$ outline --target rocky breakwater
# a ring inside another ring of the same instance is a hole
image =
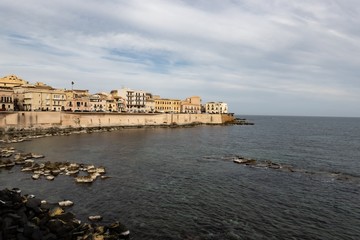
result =
[[[326,177],[330,178],[334,180],[352,182],[350,183],[360,184],[360,176],[358,175],[350,174],[345,172],[333,171],[322,171],[310,170],[299,168],[286,164],[277,163],[270,160],[258,160],[250,158],[240,156],[236,156],[231,158],[234,163],[245,166],[249,167],[258,168],[269,169],[286,172],[293,173],[298,173],[318,177]]]
[[[230,125],[254,125],[254,123],[253,122],[249,122],[247,119],[241,118],[234,118],[233,120],[225,123],[225,124]]]
[[[82,222],[76,218],[74,214],[68,211],[67,208],[71,207],[73,203],[69,200],[56,203],[49,203],[45,200],[37,198],[33,195],[21,195],[21,189],[5,189],[0,192],[0,239],[13,240],[17,239],[26,240],[68,240],[72,239],[81,240],[121,239],[129,239],[130,231],[124,225],[117,221],[108,225],[101,225],[94,222],[90,223]],[[89,220],[97,221],[103,218],[100,216],[89,216]]]
[[[57,176],[61,175],[72,176],[77,183],[91,183],[98,178],[105,179],[109,177],[105,175],[106,171],[105,168],[101,166],[97,167],[93,165],[89,164],[76,163],[66,162],[58,162],[42,161],[38,160],[46,157],[40,154],[30,153],[23,153],[17,152],[15,148],[11,147],[7,148],[0,148],[0,168],[10,169],[17,165],[21,165],[21,172],[32,173],[32,179],[37,180],[43,178],[50,181],[54,180]]]

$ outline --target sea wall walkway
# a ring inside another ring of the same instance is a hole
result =
[[[164,126],[200,124],[212,124],[216,125],[234,121],[234,117],[229,114],[141,114],[113,113],[83,112],[79,113],[67,112],[32,112],[21,111],[17,112],[0,112],[0,129],[4,132],[18,130],[44,129],[57,128],[61,129],[74,128],[114,127],[149,126]]]

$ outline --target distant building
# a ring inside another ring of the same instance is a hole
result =
[[[88,90],[65,90],[66,96],[66,103],[65,110],[67,111],[71,111],[75,112],[79,111],[81,112],[86,111],[90,111],[90,100],[89,95],[90,95]]]
[[[89,101],[90,107],[89,105],[89,110],[93,112],[99,112],[106,111],[106,99],[104,99],[104,97],[98,94],[91,94],[93,95],[89,95]]]
[[[181,113],[201,113],[201,98],[198,96],[194,96],[187,98],[183,101],[181,101]]]
[[[121,88],[123,89],[116,90],[112,90],[111,93],[114,97],[114,99],[117,99],[118,106],[122,111],[131,112],[145,112],[146,110],[146,92],[141,90],[134,90],[127,88]],[[125,105],[123,106],[119,106],[119,99],[121,99],[121,104]]]
[[[14,87],[23,85],[28,84],[28,82],[19,78],[15,75],[10,75],[2,78],[0,78],[0,87]]]
[[[97,93],[96,95],[100,96],[101,101],[105,108],[102,109],[106,111],[107,112],[117,112],[118,110],[117,103],[114,98],[113,95],[103,92],[101,93]]]
[[[13,98],[14,100],[14,93],[12,89],[13,88],[5,87],[0,87],[0,111],[13,111],[14,109],[14,103]]]
[[[114,102],[116,105],[117,111],[120,112],[126,112],[126,100],[122,97],[118,95],[118,90],[112,90],[110,93],[114,100]]]
[[[156,112],[155,111],[155,101],[153,95],[150,93],[146,93],[145,111],[145,112],[150,113]]]
[[[64,110],[66,101],[66,95],[64,90],[59,89],[55,89],[43,83],[38,82],[33,85],[28,84],[19,86],[14,88],[14,101],[17,110],[26,111],[59,111]]]
[[[168,113],[180,113],[181,109],[181,100],[175,99],[159,98],[161,97],[156,95],[154,98],[155,102],[155,112]]]
[[[205,112],[208,113],[222,113],[228,113],[228,107],[227,103],[221,102],[209,102],[205,104]]]

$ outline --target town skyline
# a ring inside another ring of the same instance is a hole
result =
[[[128,88],[115,89],[105,92],[90,92],[89,89],[73,89],[74,81],[71,82],[71,89],[61,88],[55,88],[42,82],[38,82],[32,83],[15,75],[10,75],[0,78],[0,111],[59,111],[82,112],[107,112],[130,113],[183,113],[198,114],[205,113],[209,114],[218,113],[225,114],[229,113],[227,103],[214,101],[203,103],[200,96],[189,96],[184,99],[179,99],[175,97],[165,98],[145,90],[132,89]]]
[[[293,1],[229,0],[199,1],[177,0],[172,1],[158,0],[108,1],[80,0],[76,2],[50,1],[39,0],[36,4],[23,0],[0,2],[0,12],[7,23],[0,26],[0,76],[15,74],[31,81],[45,82],[57,88],[62,86],[71,90],[71,81],[77,87],[102,92],[122,86],[145,89],[163,96],[178,96],[182,98],[199,94],[204,99],[227,102],[234,113],[242,115],[336,116],[360,117],[360,84],[359,77],[360,59],[356,53],[360,51],[360,35],[358,31],[360,6],[355,0],[343,1]]]
[[[4,78],[14,77],[24,81],[31,85],[38,83],[44,84],[55,89],[70,90],[85,90],[89,91],[90,94],[109,93],[114,90],[127,89],[139,90],[142,91],[150,93],[154,95],[158,95],[162,97],[162,98],[171,99],[184,99],[190,96],[189,94],[183,93],[184,96],[169,96],[167,95],[163,96],[159,94],[146,90],[148,89],[143,89],[140,87],[127,86],[123,85],[116,88],[99,91],[95,89],[91,90],[92,89],[87,89],[84,87],[77,87],[77,86],[76,82],[70,80],[69,86],[71,86],[69,88],[62,86],[53,86],[47,83],[48,82],[36,81],[31,81],[24,78],[16,74],[6,74],[8,75],[0,76],[0,79],[6,79]],[[213,100],[209,99],[210,100],[206,100],[203,102],[222,102],[221,99],[215,100],[214,98]],[[191,96],[200,96],[201,98],[201,94],[194,94]],[[0,88],[1,86],[1,80],[0,82]]]

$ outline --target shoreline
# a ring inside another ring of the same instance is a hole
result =
[[[102,130],[107,131],[128,128],[143,128],[147,127],[151,128],[158,127],[189,127],[200,125],[218,125],[239,124],[239,121],[231,114],[132,114],[110,113],[79,113],[57,112],[0,112],[0,135],[10,134],[16,134],[33,135],[37,133],[41,134],[68,133],[76,131],[85,131],[89,132]]]
[[[72,113],[57,113],[47,112],[43,113],[23,112],[17,113],[0,113],[0,141],[7,143],[14,143],[41,137],[50,136],[64,136],[73,134],[86,133],[106,132],[117,131],[125,129],[156,128],[186,128],[204,125],[209,126],[249,125],[254,125],[254,123],[249,122],[245,119],[236,118],[231,114],[153,114],[149,115],[143,114],[118,114],[108,113],[104,114]]]

